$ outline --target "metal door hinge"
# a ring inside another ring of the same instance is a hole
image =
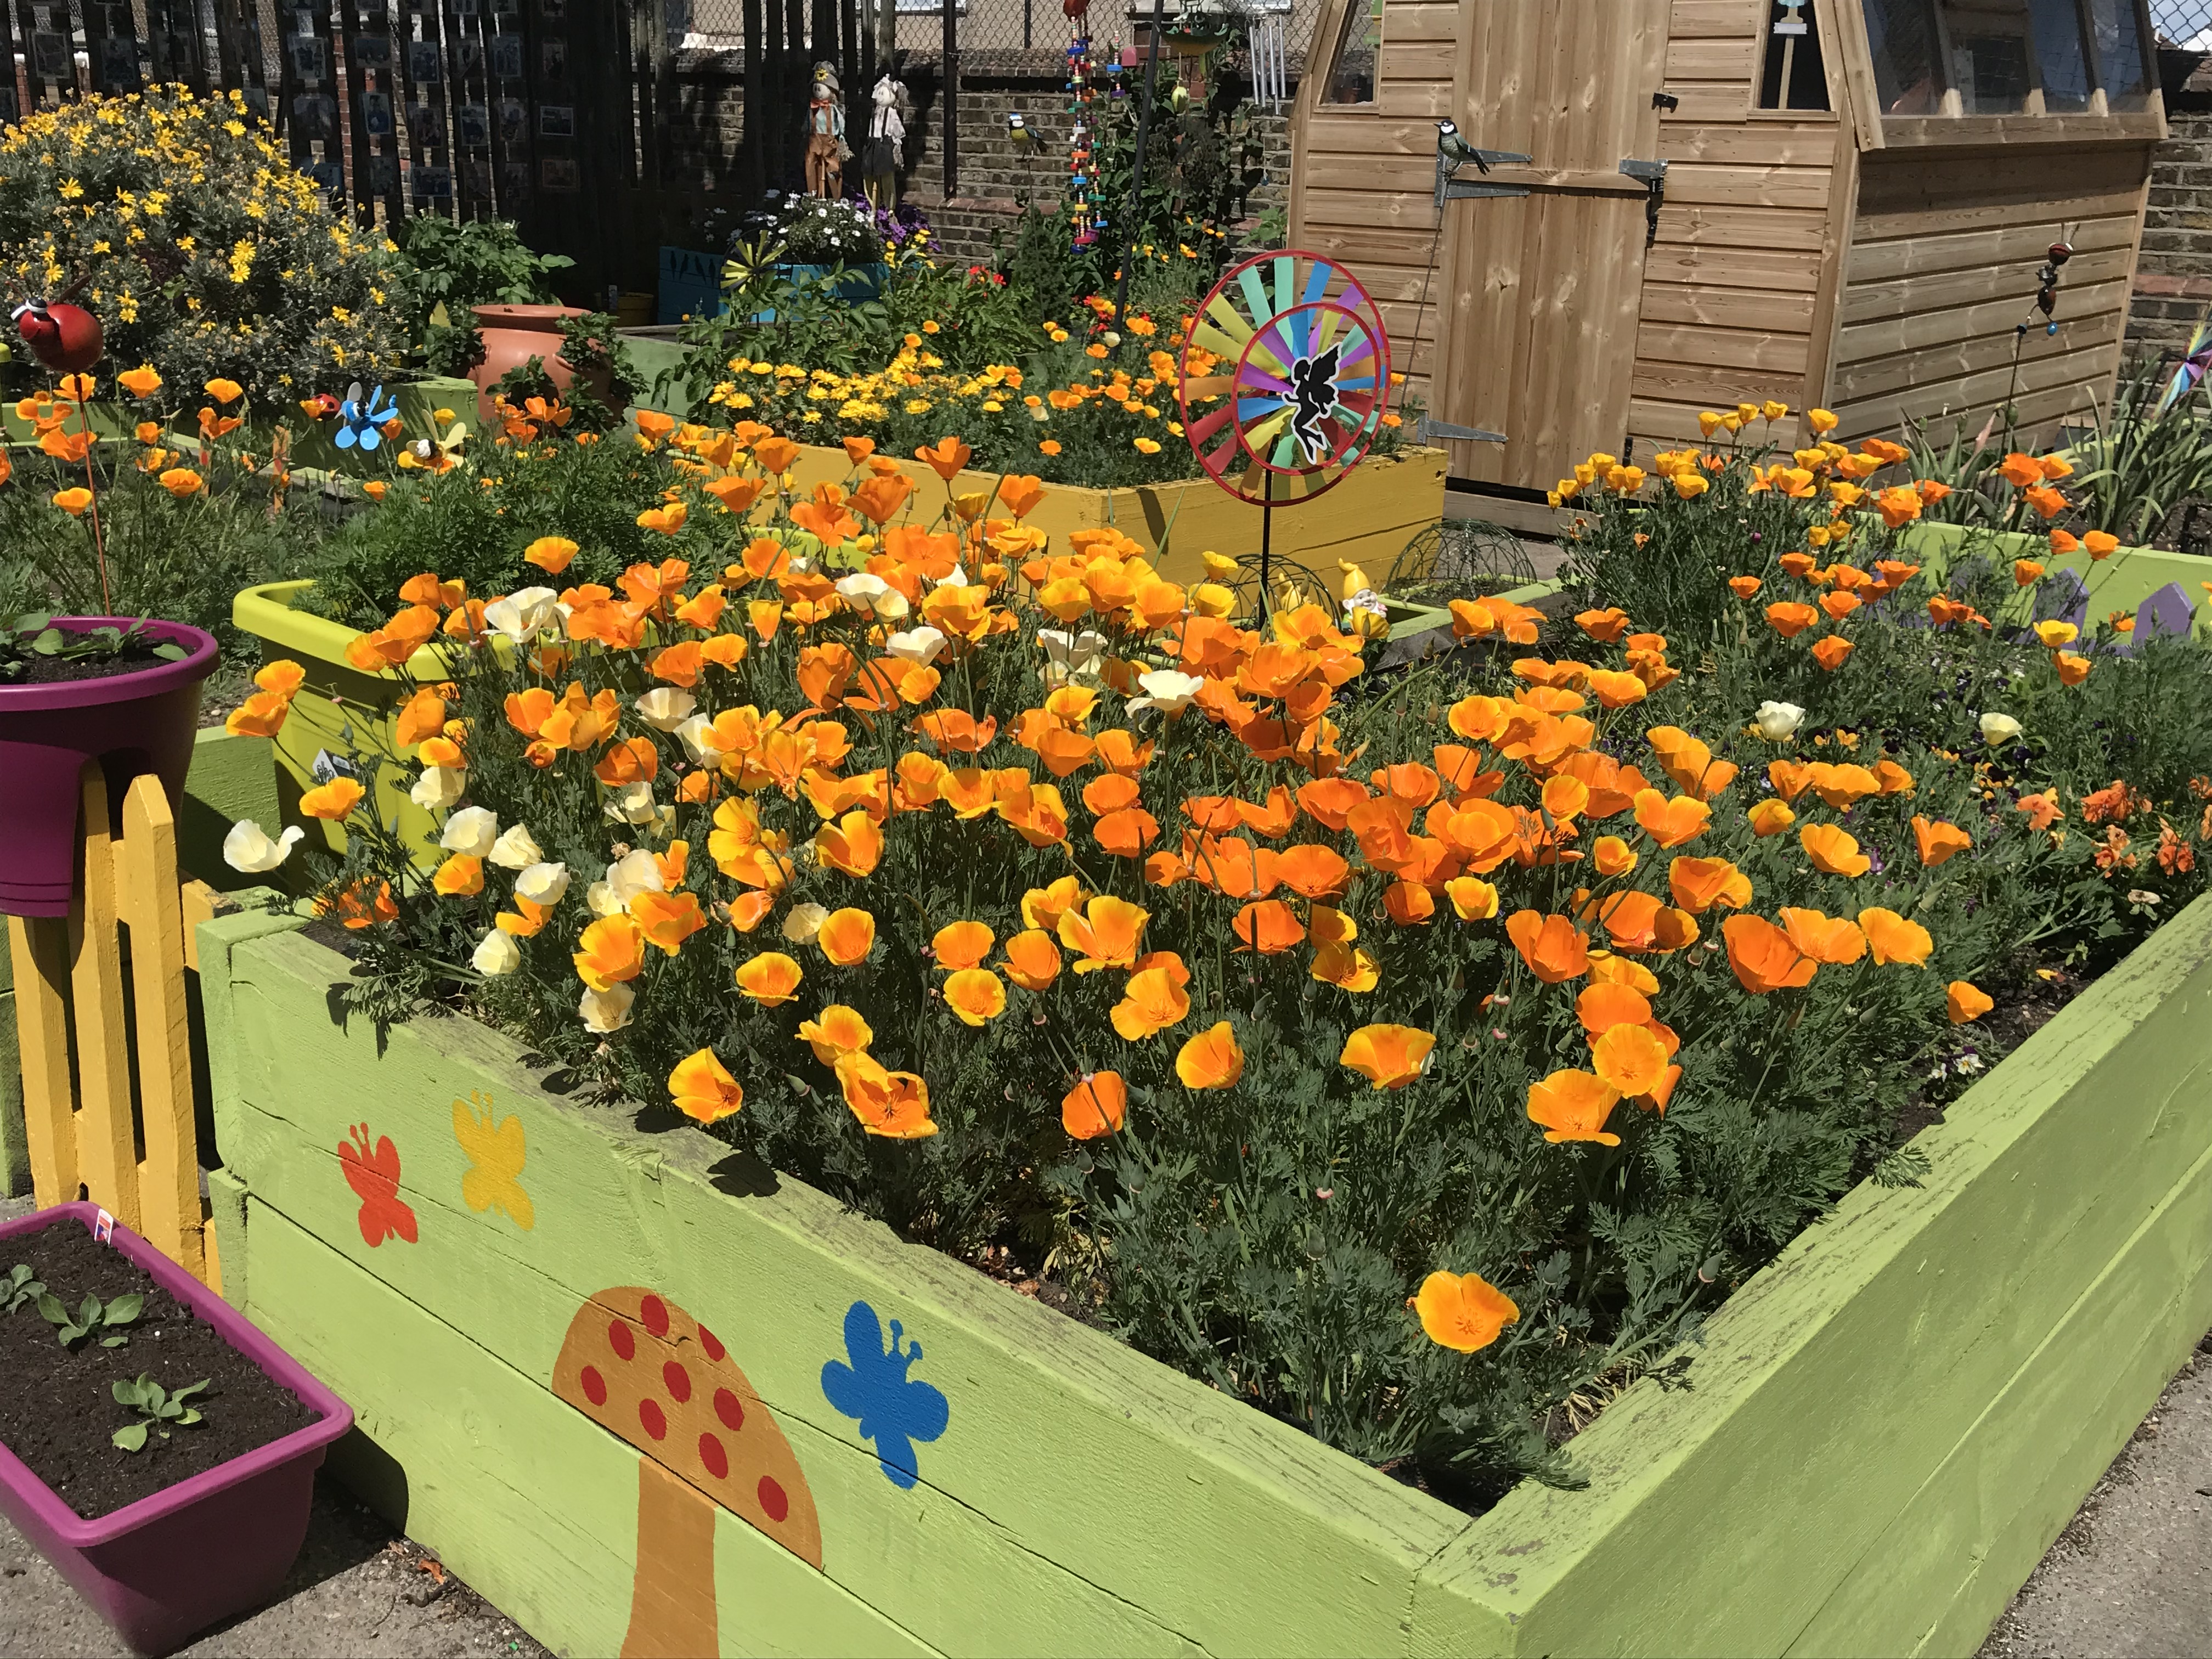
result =
[[[1486,198],[1526,197],[1529,192],[1528,185],[1457,179],[1455,176],[1461,167],[1472,164],[1484,175],[1498,164],[1528,164],[1533,158],[1526,154],[1480,149],[1467,143],[1454,123],[1445,120],[1437,122],[1438,143],[1436,160],[1433,198],[1439,215],[1446,200]]]
[[[1663,198],[1665,180],[1669,163],[1664,160],[1652,161],[1626,159],[1620,162],[1619,170],[1621,173],[1644,185],[1648,193],[1645,213],[1647,226],[1646,249],[1656,242],[1659,215]]]

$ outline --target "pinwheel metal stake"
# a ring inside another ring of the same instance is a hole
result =
[[[1178,398],[1186,436],[1204,472],[1227,492],[1262,508],[1260,579],[1263,605],[1271,601],[1270,568],[1273,508],[1309,502],[1341,481],[1362,460],[1382,422],[1390,379],[1389,338],[1374,302],[1346,267],[1316,254],[1287,249],[1252,258],[1228,271],[1201,303],[1184,347]]]

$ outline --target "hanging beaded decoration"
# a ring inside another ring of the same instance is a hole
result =
[[[1073,246],[1079,249],[1094,246],[1106,223],[1097,166],[1092,105],[1096,97],[1091,40],[1088,33],[1087,0],[1067,0],[1064,6],[1071,22],[1067,79],[1068,112],[1073,118],[1070,155],[1069,206]]]

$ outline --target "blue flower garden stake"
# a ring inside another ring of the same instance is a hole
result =
[[[381,428],[399,414],[396,401],[386,401],[380,409],[380,400],[386,399],[385,389],[379,386],[363,404],[360,383],[354,383],[338,410],[339,428],[334,435],[335,446],[342,450],[358,447],[364,453],[374,452],[382,441]]]
[[[881,1471],[894,1485],[910,1490],[918,1481],[915,1441],[933,1441],[944,1433],[950,1419],[946,1396],[929,1383],[908,1378],[908,1367],[923,1356],[919,1341],[902,1347],[902,1328],[896,1319],[890,1323],[890,1340],[886,1347],[878,1316],[866,1302],[854,1302],[845,1316],[843,1329],[848,1360],[826,1362],[822,1373],[822,1388],[830,1402],[843,1415],[858,1419],[860,1436],[876,1443]]]

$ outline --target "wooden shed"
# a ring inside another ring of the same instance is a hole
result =
[[[1833,409],[1844,437],[1894,434],[1909,420],[1980,422],[2009,399],[2038,436],[2105,402],[2119,365],[2153,148],[2166,132],[2144,0],[1325,0],[1294,117],[1291,244],[1340,258],[1370,284],[1386,316],[1398,362],[1437,421],[1505,434],[1504,443],[1454,442],[1452,475],[1507,495],[1542,489],[1591,450],[1644,453],[1697,437],[1698,410],[1765,398]],[[1530,159],[1454,170],[1452,198],[1437,202],[1438,122],[1449,118],[1467,146]],[[2047,246],[2069,242],[2050,331],[2033,307]]]

